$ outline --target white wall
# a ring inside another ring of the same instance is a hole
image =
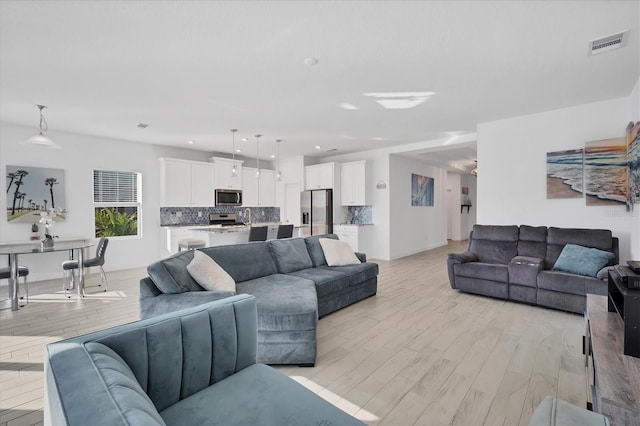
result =
[[[296,184],[300,192],[304,189],[304,156],[293,156],[295,157],[284,158],[280,160],[280,170],[282,174],[281,181],[276,181],[276,206],[280,208],[281,219],[285,218],[286,214],[288,208],[299,213],[293,218],[289,218],[289,223],[299,226],[301,222],[300,203],[300,196],[294,199],[286,199],[285,185]]]
[[[585,206],[585,199],[546,199],[546,152],[584,147],[585,142],[601,139],[623,136],[627,122],[638,118],[632,115],[629,97],[611,100],[486,123],[478,124],[478,224],[519,224],[612,229],[614,235],[620,238],[621,260],[629,259],[632,244],[637,249],[639,233],[633,231],[638,225],[640,210],[637,205],[634,213],[627,213],[624,206]]]
[[[159,157],[171,157],[207,161],[210,156],[208,152],[174,148],[51,131],[48,135],[64,148],[59,150],[19,145],[19,142],[33,135],[34,129],[0,123],[0,171],[5,174],[7,165],[17,165],[65,169],[65,195],[68,214],[65,222],[57,222],[54,226],[55,234],[61,236],[93,236],[93,211],[92,174],[94,169],[141,172],[142,176],[142,238],[132,239],[111,239],[106,255],[105,270],[116,270],[146,266],[160,257],[161,233],[159,211],[160,190]],[[30,281],[61,277],[60,262],[67,259],[67,253],[52,253],[43,255],[22,255],[18,261],[30,267]],[[6,213],[6,196],[0,196],[0,240],[7,241],[29,240],[31,225],[8,223]],[[0,262],[7,263],[3,257]]]
[[[461,241],[461,222],[462,218],[460,205],[461,195],[461,175],[456,173],[446,173],[446,179],[445,202],[447,205],[447,231],[446,238],[456,241]]]
[[[447,210],[445,193],[447,174],[444,169],[433,167],[415,160],[392,154],[389,159],[390,169],[389,189],[390,217],[390,259],[396,259],[447,244],[446,226],[447,220]],[[434,178],[434,206],[411,206],[411,174],[417,174]]]

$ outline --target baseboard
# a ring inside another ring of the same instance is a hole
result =
[[[409,256],[426,251],[436,248],[448,245],[447,239],[439,242],[433,243],[421,248],[401,252],[395,255],[390,255],[390,260],[394,260]]]

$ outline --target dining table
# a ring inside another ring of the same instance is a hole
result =
[[[84,297],[84,250],[96,244],[94,240],[87,238],[79,237],[77,238],[68,238],[56,239],[52,246],[45,247],[39,242],[0,242],[0,255],[7,255],[10,270],[9,287],[9,300],[0,303],[0,309],[11,309],[13,312],[19,309],[19,291],[18,258],[19,255],[34,254],[40,254],[65,251],[70,251],[72,258],[78,259],[78,273],[79,277],[76,287],[78,298]]]

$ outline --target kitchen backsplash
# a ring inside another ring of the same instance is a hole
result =
[[[347,211],[347,219],[348,223],[357,224],[372,224],[372,210],[371,206],[348,206]]]
[[[244,217],[244,212],[246,208],[231,206],[222,206],[218,207],[160,207],[160,214],[161,226],[180,225],[209,225],[209,214],[214,213],[223,214],[236,213],[238,221],[246,221],[249,219]],[[256,223],[263,222],[280,222],[280,208],[276,207],[249,207],[252,221]],[[178,217],[178,212],[182,213],[181,217]]]

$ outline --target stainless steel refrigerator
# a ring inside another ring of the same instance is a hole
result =
[[[324,190],[313,190],[301,192],[301,212],[302,236],[316,235],[320,235],[329,233],[333,233],[333,197],[331,188]]]

